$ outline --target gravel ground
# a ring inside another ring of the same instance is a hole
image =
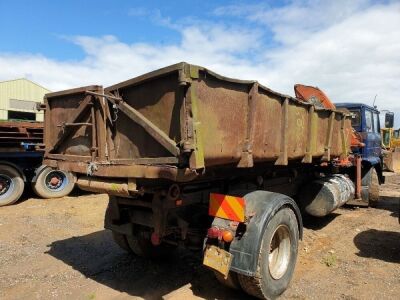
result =
[[[17,205],[0,208],[0,299],[200,299],[250,299],[244,293],[223,287],[218,284],[210,271],[202,267],[200,258],[193,253],[180,250],[168,261],[154,262],[128,255],[114,244],[110,233],[103,229],[103,217],[108,197],[104,195],[76,195],[60,199],[42,200],[27,197]],[[382,200],[377,208],[358,208],[350,205],[340,209],[326,218],[306,220],[303,240],[300,245],[299,256],[294,277],[290,287],[281,298],[286,299],[399,299],[400,283],[400,226],[398,222],[400,191],[400,175],[389,174],[386,185],[381,187]]]

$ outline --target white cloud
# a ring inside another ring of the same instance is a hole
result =
[[[365,102],[370,104],[377,93],[377,103],[381,108],[392,109],[397,112],[397,119],[400,120],[400,4],[392,3],[372,5],[367,1],[341,1],[319,2],[295,1],[283,7],[271,9],[263,5],[253,6],[232,6],[219,8],[214,13],[220,16],[229,15],[246,23],[240,27],[206,21],[187,19],[181,23],[162,16],[159,12],[155,14],[158,23],[177,31],[180,36],[180,42],[174,44],[164,45],[137,43],[127,44],[112,36],[95,37],[81,36],[74,37],[70,40],[82,48],[85,54],[84,59],[73,61],[60,61],[36,54],[0,53],[0,80],[26,76],[53,90],[63,89],[91,84],[102,84],[106,86],[179,61],[185,61],[205,66],[224,75],[244,79],[257,79],[262,83],[278,91],[292,95],[293,84],[302,83],[319,86],[335,101]],[[273,33],[273,46],[263,43],[263,32]],[[135,16],[141,16],[149,13],[140,9],[130,12]]]
[[[327,1],[321,0],[320,1],[294,0],[286,5],[279,7],[271,7],[266,3],[251,5],[229,5],[215,9],[214,14],[218,16],[225,16],[227,15],[239,17],[243,17],[247,19],[267,26],[272,32],[276,41],[283,43],[292,44],[299,42],[311,34],[325,29],[333,24],[336,24],[351,16],[355,13],[369,7],[371,1],[365,0],[354,0],[350,1],[346,0]]]
[[[248,61],[237,57],[260,46],[257,42],[258,33],[247,30],[218,25],[212,27],[207,25],[202,27],[193,26],[185,27],[180,31],[181,39],[180,44],[163,46],[139,43],[129,44],[123,43],[113,36],[94,37],[84,36],[78,36],[68,39],[81,47],[85,54],[85,58],[79,61],[60,61],[47,58],[42,55],[28,54],[0,54],[0,80],[19,77],[28,77],[53,90],[62,89],[90,84],[98,84],[109,85],[141,74],[159,68],[182,61],[186,61],[197,64],[204,65],[226,74],[235,75],[237,70],[241,68],[249,68]]]

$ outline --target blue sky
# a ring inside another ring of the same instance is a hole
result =
[[[63,59],[80,59],[85,56],[80,47],[65,41],[70,37],[79,35],[96,36],[113,35],[125,43],[133,43],[172,44],[178,42],[180,37],[177,31],[164,24],[169,20],[183,24],[192,20],[222,23],[238,26],[246,22],[229,16],[217,16],[212,12],[219,7],[234,3],[239,5],[246,4],[254,5],[258,1],[134,1],[120,0],[114,1],[96,0],[80,1],[76,0],[62,1],[45,1],[41,0],[31,1],[0,1],[0,32],[4,42],[0,44],[0,52],[40,53],[52,58]],[[276,7],[284,4],[279,1],[270,1],[267,5]]]
[[[83,1],[17,1],[0,0],[0,80],[26,77],[52,90],[57,90],[92,84],[110,85],[177,62],[184,61],[205,66],[223,75],[244,79],[254,79],[271,88],[283,93],[293,95],[293,84],[300,83],[317,86],[326,92],[334,102],[350,101],[371,104],[376,94],[379,108],[394,110],[400,122],[400,1],[343,0],[229,1]]]

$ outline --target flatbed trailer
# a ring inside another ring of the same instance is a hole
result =
[[[105,216],[105,227],[112,231],[115,241],[124,249],[137,255],[154,257],[167,254],[179,245],[203,252],[204,264],[214,270],[218,279],[225,285],[242,289],[258,298],[275,298],[286,289],[292,277],[297,257],[298,243],[302,236],[302,213],[320,217],[328,214],[361,192],[361,160],[351,154],[351,115],[342,111],[322,108],[274,91],[256,82],[233,79],[221,76],[205,68],[185,63],[179,63],[106,88],[95,85],[47,94],[45,98],[45,164],[56,169],[74,172],[77,177],[77,185],[82,189],[110,194],[110,201]]]
[[[52,169],[42,164],[44,152],[43,135],[43,122],[14,121],[0,121],[0,206],[12,204],[18,201],[24,191],[26,184],[31,184],[34,192],[40,197],[47,198],[59,197],[68,194],[72,189],[74,185],[74,175],[71,173]]]

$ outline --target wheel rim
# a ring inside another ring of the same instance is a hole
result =
[[[14,183],[11,177],[8,176],[3,174],[0,174],[0,199],[4,199],[8,197],[12,192],[14,188]]]
[[[68,183],[68,179],[66,175],[63,172],[59,171],[51,171],[46,175],[45,180],[45,187],[50,191],[55,192],[63,190],[64,188]]]
[[[277,280],[283,277],[287,270],[289,265],[290,259],[290,247],[291,245],[289,228],[285,225],[279,225],[276,229],[272,236],[270,243],[269,260],[269,270],[272,277]]]

